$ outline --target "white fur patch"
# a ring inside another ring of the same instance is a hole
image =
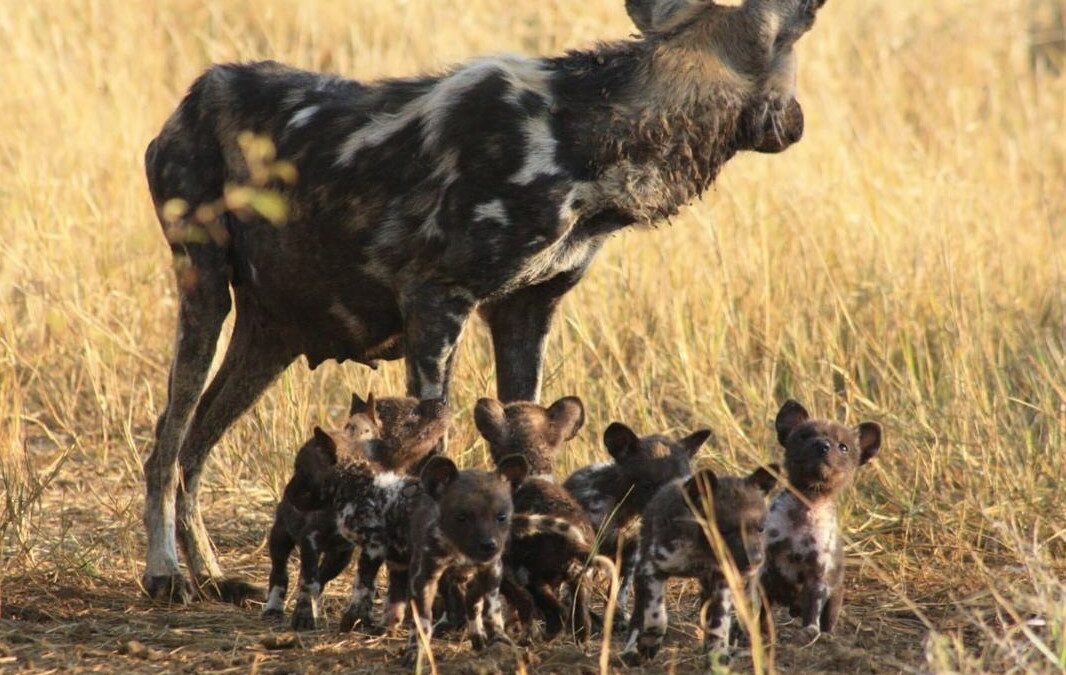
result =
[[[764,535],[766,546],[788,540],[788,544],[780,559],[775,561],[777,568],[785,579],[793,583],[798,582],[798,572],[795,564],[787,557],[793,553],[805,556],[812,552],[817,552],[817,565],[822,570],[823,578],[835,569],[834,552],[837,545],[838,529],[835,504],[831,501],[824,501],[809,508],[790,492],[784,492],[774,499],[765,524]],[[796,512],[804,514],[804,520],[799,524],[794,524],[790,515]]]
[[[669,542],[669,546],[661,546],[653,545],[649,551],[649,564],[654,563],[654,567],[661,572],[671,575],[683,575],[692,571],[693,563],[698,561],[691,542],[683,540]]]
[[[173,500],[165,506],[159,496],[149,496],[145,510],[149,543],[147,557],[146,576],[167,576],[180,574],[178,563],[175,527],[175,516]]]
[[[267,599],[263,609],[264,612],[273,611],[283,611],[284,607],[284,589],[279,586],[274,586],[270,588]]]
[[[527,185],[533,182],[539,175],[554,175],[560,172],[555,160],[557,142],[552,132],[551,126],[547,117],[541,116],[526,121],[523,131],[527,144],[525,148],[525,161],[521,169],[510,180],[519,185]]]
[[[443,125],[449,112],[465,93],[490,76],[503,74],[513,81],[529,76],[525,71],[537,63],[521,57],[501,56],[480,59],[470,62],[439,81],[425,94],[409,102],[394,114],[378,115],[368,124],[354,132],[340,145],[334,165],[339,167],[350,164],[358,152],[364,148],[380,146],[413,121],[421,119],[425,147],[433,152],[440,147]]]
[[[504,226],[510,225],[510,222],[504,204],[500,198],[492,201],[479,204],[473,208],[474,218],[478,220],[490,220],[495,221]]]
[[[320,109],[320,105],[312,105],[301,109],[295,113],[287,124],[287,128],[290,128],[294,129],[299,128],[307,124],[315,113]]]

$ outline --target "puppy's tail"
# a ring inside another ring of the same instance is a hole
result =
[[[549,535],[561,537],[577,552],[587,555],[590,551],[590,543],[580,529],[566,519],[550,515],[521,513],[514,516],[511,528],[511,540],[517,540],[542,535]]]

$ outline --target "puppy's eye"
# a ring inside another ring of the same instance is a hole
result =
[[[462,524],[468,522],[469,516],[465,513],[461,513],[456,516],[456,522]]]
[[[844,443],[840,443],[838,446],[839,451],[844,454],[847,454],[849,451],[848,445]]]
[[[506,512],[501,512],[497,514],[496,518],[499,523],[503,523],[507,522],[508,518],[508,516]]]

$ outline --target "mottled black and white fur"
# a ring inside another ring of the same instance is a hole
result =
[[[413,510],[408,525],[410,591],[415,606],[417,627],[411,632],[404,660],[410,664],[417,660],[420,631],[427,641],[433,637],[433,606],[441,579],[446,574],[461,596],[472,647],[477,651],[494,641],[510,642],[505,630],[500,600],[500,586],[503,576],[503,555],[510,533],[513,510],[511,486],[522,481],[528,473],[529,465],[523,457],[515,456],[499,461],[496,472],[476,470],[459,471],[452,461],[440,456],[431,459],[423,470],[421,481],[424,494]],[[487,628],[482,614],[489,618]]]
[[[822,632],[831,632],[837,622],[843,599],[844,558],[836,511],[837,497],[852,481],[856,470],[874,457],[881,446],[882,430],[876,422],[864,422],[855,427],[824,419],[811,419],[806,409],[798,402],[790,400],[781,407],[775,422],[778,440],[785,449],[784,465],[790,488],[773,499],[765,531],[766,563],[760,581],[769,604],[788,607],[791,615],[801,620],[802,629],[796,636],[805,641],[816,639]],[[772,619],[771,608],[764,606],[762,613],[763,631],[770,633]]]
[[[313,437],[298,451],[292,476],[276,511],[268,542],[271,559],[271,571],[264,617],[281,618],[288,584],[287,560],[296,545],[300,552],[300,585],[292,620],[294,630],[315,628],[321,616],[320,599],[324,586],[347,567],[356,547],[361,547],[359,578],[374,577],[381,564],[380,513],[388,496],[380,494],[379,483],[391,484],[392,470],[418,471],[447,430],[451,415],[442,400],[425,401],[409,398],[362,399],[354,393],[344,431],[330,434],[316,427]],[[364,614],[345,613],[341,629],[349,630],[358,622],[366,630],[376,630],[366,603]],[[332,505],[343,495],[347,511],[339,515]]]
[[[564,486],[585,509],[600,540],[600,550],[606,555],[614,557],[621,550],[620,583],[613,626],[623,631],[628,623],[628,598],[638,558],[640,535],[640,515],[660,488],[674,480],[691,475],[691,459],[711,435],[711,430],[701,430],[676,441],[659,434],[640,437],[623,423],[614,422],[604,431],[603,442],[614,461],[594,464],[577,470],[565,481]]]
[[[745,582],[754,577],[763,561],[762,533],[767,513],[765,497],[775,485],[779,468],[775,465],[768,470],[761,467],[747,477],[718,477],[708,468],[689,478],[675,480],[658,491],[643,513],[639,562],[635,581],[636,595],[634,616],[622,658],[631,664],[654,657],[661,645],[668,623],[665,595],[666,581],[675,577],[699,579],[701,589],[700,621],[705,648],[722,652],[727,651],[731,623],[732,595],[723,566],[730,563]],[[710,527],[716,528],[729,561],[720,559],[712,545]]]
[[[581,504],[554,479],[553,467],[566,442],[572,439],[584,423],[584,406],[577,397],[563,397],[547,408],[531,402],[515,402],[505,405],[495,399],[483,398],[475,405],[475,419],[478,429],[488,442],[492,458],[498,463],[516,455],[526,458],[531,468],[531,475],[515,485],[512,496],[515,510],[510,540],[504,558],[503,595],[516,610],[527,636],[535,635],[534,613],[538,612],[545,624],[544,638],[553,639],[567,624],[578,641],[588,640],[591,633],[587,577],[590,564],[605,570],[610,578],[615,574],[610,559],[593,555],[595,535],[590,519]],[[563,582],[567,584],[574,601],[570,612],[556,592]]]
[[[143,588],[152,597],[186,602],[196,589],[239,601],[251,591],[246,583],[224,579],[200,512],[198,496],[204,461],[221,434],[301,354],[312,367],[330,358],[374,365],[380,359],[406,358],[408,394],[423,399],[446,397],[458,341],[470,316],[479,312],[491,330],[501,401],[538,399],[545,338],[559,299],[581,279],[607,235],[624,227],[655,224],[703,192],[730,158],[740,151],[780,152],[802,137],[803,113],[795,98],[795,42],[811,25],[822,0],[748,0],[740,7],[671,0],[628,0],[626,7],[645,31],[641,37],[547,58],[506,56],[477,59],[436,75],[362,83],[270,63],[215,65],[198,78],[145,153],[148,187],[176,263],[179,311],[166,408],[158,419],[155,444],[145,465],[147,552]],[[284,223],[277,225],[249,209],[225,209],[226,186],[248,184],[253,174],[239,141],[244,131],[273,140],[277,159],[293,169],[267,185],[285,199]],[[226,355],[209,384],[207,379],[223,322],[235,303],[236,319]],[[178,560],[179,540],[196,588],[183,579]]]

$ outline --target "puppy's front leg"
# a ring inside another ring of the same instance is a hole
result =
[[[731,592],[724,578],[719,574],[715,574],[712,578],[702,583],[702,604],[700,614],[700,623],[703,634],[703,644],[705,649],[724,653],[728,651],[731,625],[731,619],[732,599]]]
[[[410,579],[410,593],[415,605],[416,620],[429,648],[433,633],[433,605],[441,576],[446,568],[445,561],[416,556],[413,562],[414,571]],[[418,662],[419,646],[418,628],[412,628],[403,659],[404,665],[413,666]]]
[[[820,619],[829,596],[828,587],[820,577],[808,579],[800,595],[799,604],[803,626],[802,630],[797,634],[797,639],[808,642],[815,640],[820,634]]]
[[[301,537],[299,546],[300,550],[300,586],[292,618],[292,628],[297,631],[304,630],[311,630],[317,627],[321,617],[321,594],[322,588],[319,582],[319,551],[317,543],[318,532],[310,532]]]
[[[364,632],[373,633],[380,632],[372,617],[373,604],[376,593],[376,579],[381,565],[383,561],[382,557],[372,554],[376,551],[369,546],[365,546],[360,556],[350,604],[343,614],[340,625],[340,630],[344,632],[353,630],[358,624]]]
[[[484,599],[484,603],[489,620],[489,624],[486,638],[488,643],[502,641],[510,644],[514,644],[506,633],[500,598],[501,587],[503,578],[503,562],[498,560],[494,565],[479,573],[473,584],[482,595]]]

